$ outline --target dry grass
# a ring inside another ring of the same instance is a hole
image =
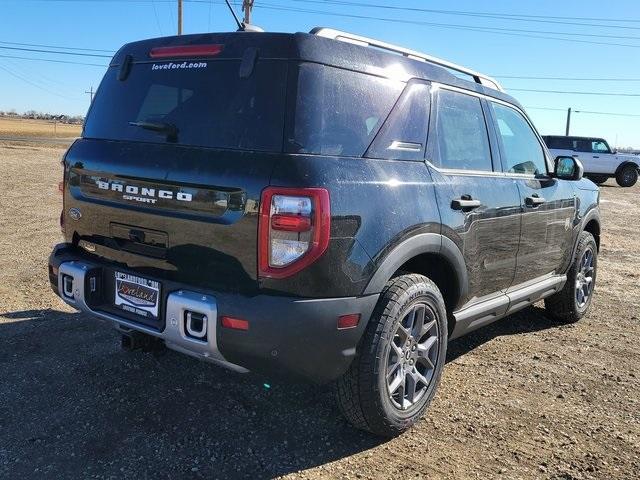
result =
[[[51,121],[26,119],[4,118],[0,118],[0,137],[48,137],[71,138],[80,136],[82,127],[78,125],[63,124]]]

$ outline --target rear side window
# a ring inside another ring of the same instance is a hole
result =
[[[514,109],[494,102],[489,102],[494,113],[498,135],[501,146],[503,168],[505,172],[522,174],[547,175],[547,169],[545,156],[540,142],[529,124],[521,114]]]
[[[303,63],[299,67],[297,80],[294,111],[288,120],[285,149],[292,153],[305,153],[327,155],[362,157],[397,100],[404,86],[402,82],[380,78],[370,75],[317,64]]]
[[[154,62],[134,64],[127,79],[123,82],[117,79],[118,70],[114,66],[107,71],[86,120],[84,136],[88,138],[164,143],[169,141],[167,135],[137,126],[132,126],[131,122],[173,125],[177,130],[174,140],[177,144],[232,149],[281,152],[282,148],[286,84],[286,62],[265,60],[258,61],[251,76],[241,79],[239,74],[240,60],[202,62]]]
[[[586,152],[591,153],[593,148],[592,141],[588,139],[579,139],[574,141],[574,149],[579,152]]]
[[[481,104],[478,98],[460,93],[441,89],[438,94],[436,123],[437,151],[433,163],[442,168],[478,171],[492,171],[492,163],[487,129]]]
[[[428,84],[411,82],[407,86],[400,99],[367,152],[367,157],[374,158],[423,161],[429,121],[430,97],[430,92]]]
[[[543,138],[548,148],[553,149],[560,149],[573,150],[574,146],[573,138],[569,137],[561,137],[545,136]]]

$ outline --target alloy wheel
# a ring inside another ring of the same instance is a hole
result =
[[[583,254],[579,264],[580,266],[576,278],[576,284],[575,288],[577,305],[579,309],[583,309],[587,305],[593,291],[594,279],[594,255],[591,248],[587,248]]]
[[[400,410],[406,410],[420,402],[425,395],[433,378],[438,357],[439,347],[439,331],[435,312],[427,305],[423,303],[415,303],[399,323],[391,339],[386,368],[386,375],[387,391],[392,404]]]

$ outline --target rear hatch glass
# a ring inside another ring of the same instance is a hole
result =
[[[241,60],[208,60],[147,61],[134,63],[126,80],[118,80],[118,67],[111,67],[106,74],[89,113],[84,130],[84,138],[162,143],[171,142],[184,145],[232,149],[277,152],[282,151],[282,135],[284,119],[286,80],[286,62],[275,60],[259,60],[250,76],[241,78],[240,73]],[[142,123],[158,126],[175,128],[175,135],[169,135],[167,130],[156,131],[142,127]]]

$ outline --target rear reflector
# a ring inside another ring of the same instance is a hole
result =
[[[226,328],[248,331],[249,327],[249,322],[246,320],[230,317],[223,316],[221,319],[222,326]]]
[[[337,329],[344,329],[355,328],[359,323],[360,318],[360,314],[350,314],[346,315],[343,315],[338,318]]]
[[[159,47],[152,48],[149,54],[150,58],[159,58],[192,57],[215,56],[222,52],[224,46],[220,44],[209,44],[207,45],[195,45],[181,46]]]
[[[293,232],[304,232],[311,229],[311,220],[309,217],[293,215],[273,215],[271,219],[271,224],[273,229],[277,230]]]

